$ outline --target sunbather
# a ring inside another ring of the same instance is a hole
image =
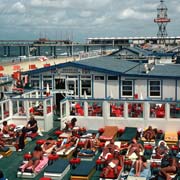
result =
[[[157,133],[157,129],[153,129],[152,126],[149,126],[143,133],[143,137],[148,141],[152,141],[150,140],[155,139],[156,133]]]
[[[144,149],[142,145],[143,144],[138,143],[136,139],[134,138],[133,137],[132,142],[128,147],[128,152],[127,157],[131,156],[134,152],[139,158],[140,154],[140,151],[141,153]]]
[[[44,153],[48,154],[52,152],[53,149],[52,148],[56,145],[56,141],[54,140],[50,137],[51,138],[48,138],[44,144],[41,145],[43,146],[41,146]]]
[[[115,150],[120,151],[120,148],[115,144],[113,139],[112,139],[109,144],[106,145],[103,150],[102,155],[101,157],[100,155],[100,158],[106,160],[107,159],[107,155],[110,154],[114,154],[114,152]]]
[[[21,171],[24,172],[25,168],[26,170],[27,168],[32,166],[32,172],[35,172],[35,169],[43,158],[43,152],[41,147],[37,145],[34,149],[34,151],[32,153],[32,157],[28,162],[22,169]]]
[[[178,168],[178,161],[174,156],[173,158],[169,158],[168,162],[169,160],[169,165],[166,167],[161,168],[159,172],[159,175],[161,175],[165,177],[166,179],[167,180],[171,180],[172,178],[171,179],[170,174],[172,174],[173,172],[173,174],[177,172]]]
[[[143,168],[147,168],[147,162],[145,157],[143,156],[139,156],[137,160],[136,160],[134,164],[135,173],[134,177],[135,176],[139,177],[141,172],[145,169]]]
[[[163,156],[168,153],[169,148],[168,147],[165,141],[161,140],[163,141],[160,141],[158,145],[155,149],[156,155],[159,157]]]
[[[123,164],[123,158],[119,155],[119,151],[117,150],[115,150],[113,155],[112,158],[107,160],[109,162],[107,162],[108,164],[106,168],[104,169],[103,176],[106,177],[107,177],[107,176],[111,169],[113,169],[115,177],[117,177],[118,173],[118,168],[119,164],[122,168]]]

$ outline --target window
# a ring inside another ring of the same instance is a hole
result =
[[[152,97],[160,97],[161,95],[161,82],[159,80],[155,81],[151,81],[153,80],[149,81],[149,96]]]
[[[132,97],[133,95],[133,81],[131,80],[124,80],[126,81],[122,81],[122,96],[127,96]]]
[[[114,80],[118,80],[118,76],[108,76],[108,80],[112,80],[110,81]]]
[[[39,80],[31,80],[31,86],[34,88],[39,88]]]
[[[47,84],[48,84],[50,89],[52,89],[52,80],[43,80],[43,86],[45,90],[47,88]]]
[[[86,95],[91,96],[91,80],[81,80],[81,95],[84,95],[85,90],[86,91]]]
[[[95,76],[95,80],[104,80],[104,76]]]

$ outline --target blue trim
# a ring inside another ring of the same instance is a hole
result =
[[[43,89],[44,84],[43,81],[43,75],[41,73],[40,78],[40,89]]]
[[[177,88],[178,83],[176,79],[175,81],[175,100],[177,100],[177,90],[178,86]]]
[[[106,73],[105,78],[105,96],[107,99],[107,85],[108,87],[107,82],[108,75]]]
[[[94,75],[92,75],[92,92],[91,95],[93,99],[94,97]]]
[[[135,80],[132,81],[133,83],[132,87],[133,85],[133,89],[131,90],[133,90],[132,94],[133,92],[132,96],[134,97],[135,91]]]
[[[159,81],[161,82],[161,101],[163,98],[163,80]]]
[[[149,93],[149,80],[148,79],[146,80],[147,86],[147,98],[149,99],[150,98]]]
[[[121,76],[119,76],[119,98],[118,99],[122,98],[121,97]]]
[[[81,81],[80,75],[78,75],[78,80],[77,84],[78,82],[77,86],[78,90],[79,98],[81,97],[81,93],[82,87],[81,85],[80,87]],[[75,86],[75,88],[76,88],[76,87]]]

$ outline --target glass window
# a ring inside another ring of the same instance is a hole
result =
[[[39,84],[40,86],[39,81],[40,80],[31,80],[31,87],[35,88],[39,88]]]
[[[92,94],[91,89],[91,80],[81,80],[81,95],[84,95],[86,91],[86,95],[91,96],[91,92]]]
[[[104,80],[104,76],[95,76],[95,80]]]
[[[161,95],[161,81],[157,80],[159,81],[151,81],[153,80],[149,81],[149,96],[152,97],[160,97]]]
[[[108,76],[108,80],[118,80],[118,76]]]
[[[122,96],[132,97],[133,95],[133,81],[131,80],[125,80],[123,81],[122,82]]]

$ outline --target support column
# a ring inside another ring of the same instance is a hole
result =
[[[19,55],[22,56],[22,50],[20,45],[19,48]]]
[[[10,57],[10,46],[7,46],[8,50],[7,56]]]
[[[4,52],[4,56],[8,55],[7,54],[6,49],[8,48],[5,46],[3,46]]]
[[[40,56],[41,55],[40,46],[36,47],[38,48],[38,56]]]

